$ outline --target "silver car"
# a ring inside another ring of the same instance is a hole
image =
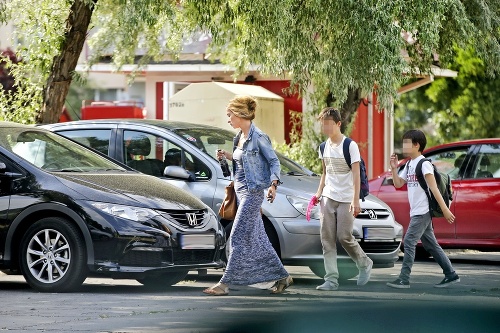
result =
[[[46,125],[42,126],[95,149],[141,172],[157,176],[172,184],[191,192],[217,212],[224,197],[224,189],[231,179],[224,176],[215,155],[217,149],[231,150],[235,133],[223,129],[198,124],[157,120],[135,119],[105,119],[107,120],[79,121]],[[306,221],[305,214],[309,200],[318,188],[319,178],[314,173],[278,153],[281,164],[283,185],[279,187],[275,201],[271,204],[265,200],[262,206],[265,229],[272,244],[285,265],[309,266],[316,275],[323,277],[324,271],[322,249],[319,234],[319,206],[315,207],[310,221]],[[370,194],[361,205],[362,210],[354,222],[353,234],[363,249],[374,262],[374,267],[392,267],[397,260],[403,233],[403,227],[396,222],[389,206]],[[340,278],[347,279],[356,276],[358,272],[353,262],[339,244],[338,251]],[[228,236],[232,226],[231,221],[220,220]]]

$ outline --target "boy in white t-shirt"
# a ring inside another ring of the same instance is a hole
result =
[[[337,263],[337,239],[358,267],[359,273],[357,284],[364,285],[369,281],[373,262],[364,252],[352,234],[354,218],[360,213],[359,193],[360,189],[360,152],[357,144],[352,140],[349,146],[349,151],[351,159],[351,168],[347,165],[343,152],[343,144],[345,137],[341,132],[341,117],[339,111],[333,108],[324,108],[318,117],[321,122],[323,132],[328,136],[323,153],[319,149],[319,156],[322,160],[323,170],[319,186],[315,198],[321,198],[320,203],[321,212],[320,217],[320,236],[323,249],[324,261],[326,274],[324,283],[315,289],[329,291],[338,290],[338,281],[339,275]]]
[[[398,160],[395,154],[391,155],[390,163],[395,188],[401,188],[406,182],[408,189],[408,197],[410,205],[410,223],[404,237],[404,256],[401,271],[398,279],[387,284],[387,286],[400,289],[405,288],[410,288],[409,278],[414,261],[416,247],[418,240],[421,240],[424,247],[433,257],[443,270],[445,277],[441,282],[434,286],[440,288],[445,287],[461,281],[459,277],[454,270],[449,259],[444,252],[438,243],[435,237],[429,207],[429,202],[426,194],[420,185],[415,173],[415,169],[419,161],[424,158],[422,153],[426,145],[426,138],[424,133],[419,130],[409,130],[403,136],[403,151],[404,155],[411,158],[408,166],[404,168],[401,175],[398,175]],[[439,191],[434,174],[433,167],[429,161],[422,162],[422,173],[429,188],[438,202],[446,220],[450,223],[454,222],[455,217],[445,203]]]

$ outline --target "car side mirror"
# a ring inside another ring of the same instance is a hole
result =
[[[5,172],[7,169],[6,164],[2,162],[0,162],[0,173],[5,173]]]
[[[195,175],[190,172],[179,166],[167,166],[164,170],[164,176],[170,178],[181,179],[189,181],[195,181]]]
[[[394,185],[394,181],[392,177],[391,178],[387,177],[389,178],[386,178],[386,184],[389,185],[393,186]]]

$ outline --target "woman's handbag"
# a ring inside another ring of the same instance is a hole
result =
[[[237,208],[237,203],[236,194],[234,188],[234,182],[232,181],[225,189],[225,197],[220,207],[219,211],[219,215],[222,219],[229,220],[234,220],[236,214]]]

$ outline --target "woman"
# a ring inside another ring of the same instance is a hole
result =
[[[272,246],[265,232],[260,209],[264,198],[264,190],[267,189],[267,200],[273,203],[279,183],[280,167],[279,161],[272,147],[269,137],[254,125],[252,121],[255,117],[256,102],[251,96],[237,96],[229,102],[226,110],[229,124],[234,128],[240,129],[233,142],[233,153],[221,150],[217,151],[217,159],[224,157],[233,161],[234,184],[238,202],[238,210],[234,221],[229,243],[231,249],[226,269],[219,283],[202,291],[207,294],[217,296],[228,294],[230,284],[239,285],[250,285],[276,282],[272,293],[281,293],[293,283],[292,279],[284,268],[278,256]]]

